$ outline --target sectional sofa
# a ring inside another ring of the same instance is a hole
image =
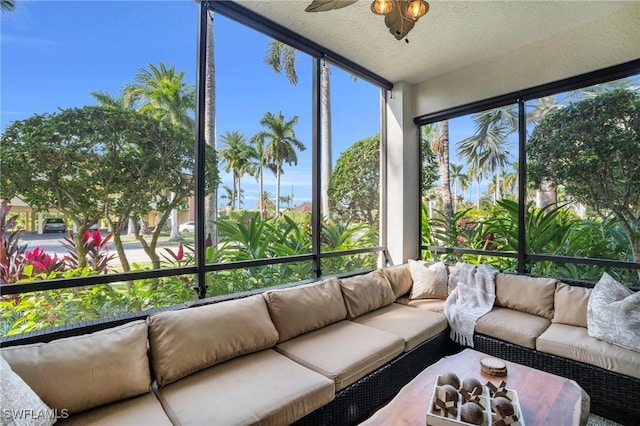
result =
[[[309,284],[273,289],[231,300],[206,300],[176,309],[167,310],[103,330],[47,341],[47,335],[39,335],[40,342],[25,344],[17,339],[4,339],[0,353],[8,365],[3,374],[10,368],[52,411],[59,424],[213,425],[242,424],[357,424],[392,397],[424,368],[459,348],[449,339],[449,327],[443,311],[446,291],[416,293],[409,263],[346,278],[332,278]],[[590,341],[584,327],[582,307],[575,300],[584,302],[588,289],[564,284],[552,279],[500,274],[496,278],[496,303],[492,311],[478,321],[474,340],[476,349],[578,380],[591,397],[593,411],[630,425],[640,422],[637,397],[640,393],[640,353]],[[605,385],[602,391],[591,387]]]

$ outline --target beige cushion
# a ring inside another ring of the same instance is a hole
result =
[[[603,273],[602,277],[595,286],[589,299],[587,313],[588,332],[589,336],[632,350],[640,352],[640,292],[635,292],[618,282],[607,273]]]
[[[27,424],[26,418],[19,416],[26,410],[31,410],[32,416],[28,416],[28,426],[50,426],[56,422],[56,413],[42,401],[36,393],[13,371],[8,363],[0,355],[0,399],[2,407],[0,422],[3,426],[18,425]],[[63,417],[66,413],[60,412],[59,415]]]
[[[352,319],[366,313],[393,303],[395,296],[388,280],[381,271],[373,271],[367,274],[345,278],[340,280],[340,285],[347,310],[348,318]]]
[[[448,274],[446,265],[442,262],[430,263],[410,259],[408,262],[413,284],[410,292],[409,299],[437,298],[446,299],[448,295]]]
[[[404,340],[398,336],[350,321],[341,321],[322,328],[277,345],[276,350],[299,363],[333,380],[336,392],[348,386],[386,363],[404,351]]]
[[[75,425],[79,426],[90,425],[105,425],[120,426],[124,425],[147,426],[171,426],[172,424],[161,405],[153,393],[148,393],[140,396],[99,407],[79,414],[57,422],[56,424],[66,426]]]
[[[587,306],[591,292],[590,288],[574,286],[559,282],[556,287],[554,302],[554,316],[551,322],[578,326],[587,327]]]
[[[410,290],[413,282],[411,276],[408,263],[382,268],[382,271],[388,279],[390,283],[396,299],[407,294]]]
[[[417,299],[415,300],[410,300],[407,302],[408,306],[422,310],[440,313],[444,313],[445,300],[439,299]]]
[[[589,336],[586,328],[562,324],[552,324],[537,340],[536,348],[540,351],[597,366],[612,371],[640,379],[640,353],[611,344]]]
[[[475,330],[476,332],[522,346],[535,349],[535,343],[536,339],[551,323],[548,319],[523,312],[506,308],[494,307],[491,312],[483,316],[477,321]]]
[[[153,367],[158,385],[163,386],[195,372],[232,358],[271,347],[278,341],[278,334],[269,316],[265,302],[261,295],[176,311],[165,312],[148,317],[150,350]]]
[[[448,327],[446,317],[442,314],[432,312],[424,311],[396,303],[392,304],[361,316],[355,319],[355,322],[380,330],[394,334],[402,338],[405,343],[405,351],[409,350],[431,338],[443,331]]]
[[[179,424],[186,425],[284,425],[289,424],[331,401],[334,397],[334,386],[332,381],[321,375],[302,366],[271,349],[233,359],[202,371],[162,388],[159,393],[165,404]]]
[[[48,406],[59,411],[66,409],[71,415],[101,405],[149,392],[151,381],[147,350],[147,327],[144,321],[136,321],[120,326],[89,334],[55,340],[53,342],[3,348],[1,353],[11,367],[38,395]]]
[[[315,330],[329,324],[346,319],[347,313],[345,304],[338,279],[330,279],[321,282],[287,289],[267,291],[263,294],[268,306],[271,317],[279,333],[279,341],[283,342],[304,333]]]
[[[520,275],[500,273],[496,275],[496,305],[509,308],[543,317],[549,319],[553,319],[554,309],[554,299],[557,280],[552,278],[535,277],[531,277]]]

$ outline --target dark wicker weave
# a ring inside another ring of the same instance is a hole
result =
[[[589,395],[591,399],[591,412],[625,425],[634,426],[640,425],[640,380],[591,365],[512,344],[492,337],[476,334],[474,338],[475,349],[482,352],[507,360],[515,362],[573,380],[579,384]]]
[[[442,356],[446,354],[445,349],[449,348],[449,330],[447,329],[409,351],[402,354],[387,364],[344,389],[339,392],[331,402],[304,417],[294,424],[298,426],[305,425],[356,425],[365,419],[395,396],[399,390],[428,366],[438,361]]]

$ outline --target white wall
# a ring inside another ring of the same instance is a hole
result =
[[[418,254],[419,234],[419,201],[418,192],[419,160],[417,155],[418,151],[418,129],[413,122],[414,113],[413,108],[412,87],[405,83],[396,83],[387,96],[387,246],[392,264],[400,264],[406,262],[410,257],[415,259]]]

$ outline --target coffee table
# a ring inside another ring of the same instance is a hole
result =
[[[517,392],[523,419],[526,426],[545,425],[586,425],[589,414],[590,398],[575,381],[551,374],[512,362],[505,361],[508,372],[506,377],[491,376],[481,371],[479,360],[489,355],[470,349],[466,349],[457,354],[445,357],[427,368],[401,389],[399,393],[385,406],[361,425],[391,425],[395,426],[406,425],[425,426],[430,398],[438,375],[450,372],[456,373],[461,380],[468,377],[477,378],[483,384],[489,381],[497,385],[504,379],[507,383],[507,387]]]

